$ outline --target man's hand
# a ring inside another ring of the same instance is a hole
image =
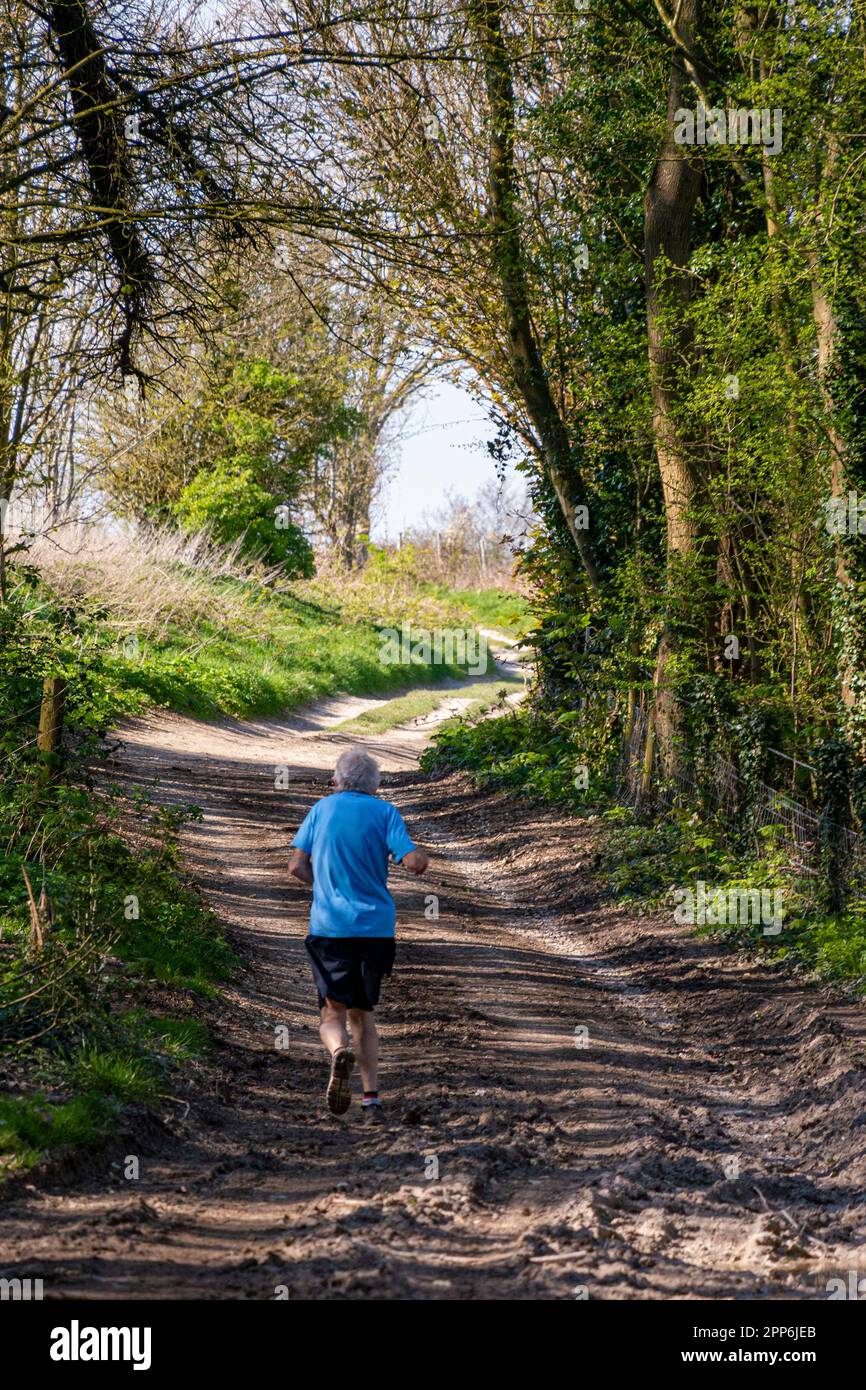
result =
[[[418,876],[423,875],[429,864],[429,858],[423,850],[415,849],[404,856],[401,862],[405,866]]]
[[[295,848],[291,850],[288,867],[290,874],[306,885],[313,885],[314,879],[311,857],[300,849]]]

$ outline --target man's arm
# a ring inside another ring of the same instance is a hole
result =
[[[424,851],[416,848],[405,854],[401,862],[405,866],[418,876],[423,875],[429,864],[429,857]]]
[[[290,855],[288,868],[290,874],[306,885],[312,885],[314,881],[311,856],[300,849],[292,848]]]

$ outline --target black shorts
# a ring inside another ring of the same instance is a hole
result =
[[[391,975],[395,954],[395,939],[391,937],[330,937],[309,934],[305,943],[318,993],[319,1007],[323,1008],[326,997],[343,1004],[348,1008],[372,1011],[378,1002],[383,975]]]

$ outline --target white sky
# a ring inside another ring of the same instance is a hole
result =
[[[396,465],[386,483],[372,530],[372,538],[377,541],[396,540],[400,531],[422,521],[425,513],[433,512],[441,505],[448,489],[473,500],[481,484],[496,477],[494,463],[485,446],[495,429],[477,405],[465,392],[447,383],[435,383],[428,396],[414,402],[407,413],[403,437],[395,447]]]

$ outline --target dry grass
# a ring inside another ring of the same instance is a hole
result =
[[[283,594],[300,602],[318,605],[346,625],[391,625],[404,619],[424,628],[473,625],[474,619],[461,597],[428,592],[425,558],[408,549],[348,574],[327,551],[316,553],[317,576],[307,581],[280,579],[280,567],[268,567],[241,555],[241,540],[230,546],[219,545],[203,534],[191,536],[179,530],[128,525],[70,522],[28,539],[27,558],[54,592],[71,607],[98,613],[106,629],[160,645],[177,629],[192,634],[203,623],[240,637],[265,638],[273,637],[273,614],[267,615],[267,595]]]
[[[326,550],[316,555],[316,576],[311,580],[303,581],[294,586],[295,592],[325,605],[338,601],[343,617],[350,621],[371,622],[388,626],[398,620],[407,620],[419,627],[430,628],[455,625],[472,626],[471,614],[452,599],[445,599],[426,592],[422,586],[427,577],[422,561],[408,552],[396,553],[383,565],[371,563],[362,568],[347,572]]]
[[[170,530],[147,530],[74,524],[38,538],[29,547],[27,561],[35,566],[52,589],[72,605],[103,610],[107,627],[159,642],[174,624],[188,629],[205,620],[226,624],[249,625],[249,598],[217,580],[243,580],[268,578],[264,571],[241,558],[240,543],[222,548],[201,535],[193,536]]]
[[[409,668],[382,662],[380,626],[393,627],[408,619],[416,627],[469,627],[473,620],[462,599],[421,589],[405,555],[369,564],[362,574],[348,576],[324,563],[314,581],[288,581],[276,570],[250,563],[236,547],[226,548],[199,537],[161,529],[148,530],[94,523],[56,527],[30,543],[26,560],[40,572],[50,593],[83,618],[85,629],[103,650],[108,690],[117,707],[137,709],[147,702],[208,718],[220,711],[240,717],[276,713],[339,690],[365,695],[459,674],[459,669],[418,661]]]

